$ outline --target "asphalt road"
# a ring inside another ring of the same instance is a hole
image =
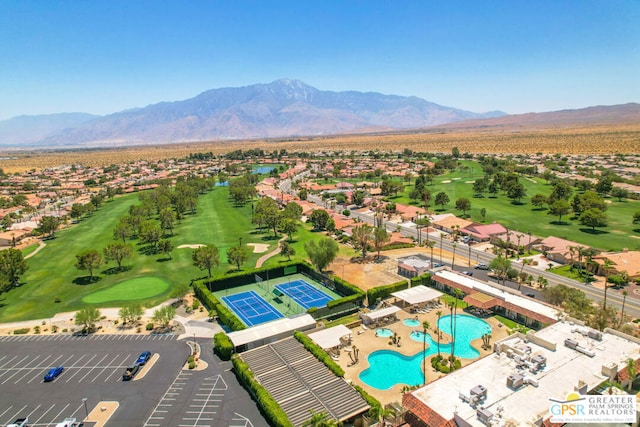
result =
[[[0,336],[0,425],[6,425],[16,418],[28,416],[30,426],[53,426],[67,417],[75,417],[79,421],[85,418],[84,397],[89,412],[101,401],[118,401],[120,405],[106,426],[123,427],[203,427],[207,426],[250,427],[268,427],[267,423],[260,414],[255,403],[237,381],[228,362],[222,362],[210,352],[210,340],[204,340],[202,359],[209,364],[206,370],[197,371],[181,370],[190,350],[184,341],[177,341],[174,335],[92,335],[84,337],[75,337],[68,335],[49,336]],[[160,356],[145,376],[131,381],[121,381],[125,367],[135,362],[138,355],[146,349]],[[66,369],[54,382],[44,383],[43,378],[48,369],[61,364]]]
[[[547,279],[549,286],[563,285],[581,290],[593,301],[600,303],[604,300],[604,291],[591,285],[561,276],[551,272],[530,266],[524,266],[523,271],[536,277],[541,276]],[[471,266],[477,263],[489,264],[496,256],[492,254],[470,248],[465,244],[458,242],[456,246],[456,250],[458,265],[467,261],[467,269],[470,268],[467,260],[470,254]],[[625,313],[633,317],[640,318],[640,296],[634,294],[635,285],[630,285],[626,288],[628,295],[625,302]],[[431,240],[437,241],[434,250],[434,260],[438,259],[440,245],[444,251],[454,252],[453,243],[446,238],[442,239],[439,232],[431,232],[428,237]],[[622,290],[609,288],[607,292],[607,304],[621,310],[623,303]],[[372,214],[365,214],[351,211],[351,217],[372,225],[374,221]],[[400,226],[400,231],[403,235],[416,238],[418,232],[415,227],[408,227]],[[539,290],[522,285],[520,291],[524,294],[533,294],[540,298]],[[321,206],[324,206],[322,198],[310,194],[307,199]],[[400,225],[384,221],[388,231],[396,230]],[[421,241],[428,239],[426,233],[422,229],[421,234]],[[336,211],[341,212],[345,207],[337,206]],[[507,284],[508,286],[517,288],[517,284]],[[521,268],[517,264],[514,268]]]

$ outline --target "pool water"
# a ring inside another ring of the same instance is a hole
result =
[[[382,390],[386,390],[397,384],[418,385],[423,383],[424,379],[422,368],[423,357],[428,357],[438,352],[438,346],[429,333],[425,336],[422,331],[416,330],[410,333],[410,339],[420,342],[426,341],[427,348],[425,354],[421,351],[412,356],[406,356],[391,350],[381,350],[373,352],[368,356],[369,367],[360,373],[359,378],[369,386]],[[456,315],[457,326],[455,348],[455,355],[461,358],[472,359],[480,356],[480,352],[471,346],[471,341],[481,338],[483,334],[491,333],[491,326],[483,320],[472,316],[464,315]],[[450,334],[451,330],[451,314],[440,318],[438,326],[443,333]],[[441,353],[451,354],[451,343],[440,342],[439,348]]]
[[[403,322],[404,325],[411,327],[416,327],[421,325],[421,323],[419,320],[413,319],[405,319]]]
[[[372,353],[368,356],[369,368],[361,372],[359,376],[362,381],[372,387],[382,390],[386,390],[392,387],[396,384],[406,384],[411,386],[423,384],[424,378],[421,364],[423,359],[422,351],[412,356],[406,356],[391,350],[380,350]]]
[[[380,328],[376,330],[376,336],[378,337],[382,337],[387,338],[385,337],[390,337],[393,335],[393,331],[387,328]]]

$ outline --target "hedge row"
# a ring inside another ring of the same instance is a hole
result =
[[[213,293],[209,291],[204,283],[200,282],[194,282],[193,287],[195,295],[206,305],[208,309],[215,309],[220,321],[234,331],[245,329],[246,327],[235,314],[217,299]]]
[[[352,385],[356,391],[358,391],[370,407],[371,407],[369,411],[369,415],[377,421],[379,417],[383,410],[382,404],[376,399],[365,391],[362,387],[352,383]]]
[[[293,424],[290,422],[285,413],[275,400],[257,380],[247,364],[236,354],[231,358],[236,375],[241,382],[250,390],[251,394],[255,396],[256,400],[261,411],[271,426],[276,427],[293,427]]]
[[[364,297],[364,292],[360,288],[345,281],[341,278],[337,277],[333,277],[334,284],[338,293],[346,296],[358,294],[362,294]]]
[[[218,355],[222,360],[226,361],[230,360],[232,354],[234,349],[233,344],[227,335],[223,332],[219,332],[214,335],[214,353]]]
[[[365,294],[362,291],[361,293],[348,296],[338,299],[329,301],[326,306],[328,308],[332,308],[343,304],[350,303],[357,303],[359,306],[364,299]]]
[[[321,362],[325,364],[335,375],[340,377],[344,377],[344,370],[320,347],[314,342],[306,335],[302,332],[296,331],[293,336],[310,352]]]
[[[403,280],[398,282],[388,285],[378,287],[370,289],[367,293],[369,304],[374,304],[378,299],[382,300],[390,296],[394,292],[405,289],[407,289],[409,285],[407,280]]]
[[[255,274],[259,275],[266,280],[268,276],[271,279],[285,276],[284,275],[284,268],[292,266],[298,266],[299,262],[290,261],[281,264],[277,267],[265,267],[249,270],[251,271],[242,271],[231,273],[222,278],[219,278],[214,280],[207,278],[197,281],[197,283],[202,283],[212,292],[223,290],[239,286],[255,283]]]
[[[394,243],[387,245],[382,248],[381,251],[385,251],[397,249],[410,248],[414,248],[416,244],[412,243]]]

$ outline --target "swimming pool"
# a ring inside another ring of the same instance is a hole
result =
[[[368,357],[369,367],[358,375],[360,379],[366,384],[377,389],[386,390],[397,384],[418,385],[423,383],[424,375],[422,370],[423,352],[421,351],[412,356],[406,356],[391,350],[380,350],[371,353]],[[472,316],[464,315],[456,315],[457,326],[456,330],[455,355],[461,358],[472,359],[479,357],[481,353],[470,345],[471,341],[483,337],[481,335],[492,332],[489,324],[483,320]],[[428,357],[438,352],[438,346],[429,333],[425,336],[427,347],[424,357]],[[444,333],[451,334],[451,314],[440,318],[438,326]],[[416,330],[410,333],[410,339],[420,342],[425,341],[423,332]],[[451,354],[451,344],[440,342],[440,353]]]
[[[422,351],[412,356],[406,356],[391,350],[380,350],[372,353],[368,356],[369,368],[361,372],[359,376],[362,381],[372,387],[382,390],[386,390],[392,387],[396,384],[406,384],[411,386],[423,384],[424,378],[421,364],[423,359]]]
[[[393,331],[391,329],[385,328],[378,328],[376,331],[376,336],[379,337],[384,337],[382,338],[390,337],[393,335]]]
[[[480,352],[471,346],[471,341],[481,338],[483,334],[491,333],[491,326],[485,321],[476,317],[467,315],[455,314],[456,327],[455,356],[467,359],[473,359],[480,356]],[[438,327],[442,332],[451,336],[452,318],[451,314],[440,318],[438,323]],[[451,347],[450,338],[446,337],[444,343],[441,339],[440,346],[440,351],[451,355]],[[424,338],[423,332],[415,331],[411,333],[410,338],[415,341],[422,342]],[[435,346],[437,352],[437,341],[434,341],[428,333],[427,338],[427,344],[431,347]]]
[[[421,325],[421,323],[419,320],[415,319],[405,319],[403,322],[404,325],[411,327],[416,327]]]

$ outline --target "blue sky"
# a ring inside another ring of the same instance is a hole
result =
[[[205,0],[173,1],[111,0],[107,1],[5,0],[0,1],[0,120],[19,115],[78,111],[104,114],[159,102],[186,99],[212,88],[267,83],[280,78],[295,78],[322,90],[353,90],[417,96],[437,103],[478,112],[493,110],[517,113],[635,102],[640,102],[640,0],[624,0],[386,1],[311,0],[283,1]]]

